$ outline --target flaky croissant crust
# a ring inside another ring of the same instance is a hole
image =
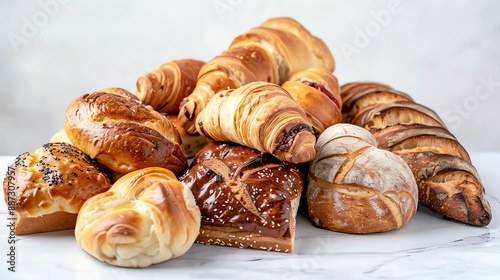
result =
[[[198,132],[216,141],[230,141],[272,154],[280,160],[295,163],[311,161],[315,154],[314,146],[316,138],[303,110],[283,88],[275,84],[263,82],[254,82],[233,90],[222,91],[213,97],[199,116],[196,125]]]

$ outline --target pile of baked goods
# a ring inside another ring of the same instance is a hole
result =
[[[63,128],[38,150],[20,155],[10,167],[4,182],[5,201],[15,212],[17,234],[29,234],[75,228],[76,240],[83,250],[98,259],[117,266],[144,267],[182,255],[195,243],[283,252],[293,252],[297,211],[301,202],[314,226],[338,232],[363,234],[387,231],[402,227],[412,219],[419,203],[439,214],[471,225],[486,226],[491,219],[491,213],[480,178],[465,150],[431,109],[414,102],[410,96],[379,83],[350,83],[340,87],[334,73],[335,61],[327,45],[292,18],[273,18],[237,36],[221,54],[206,62],[193,59],[171,60],[138,79],[135,94],[121,88],[107,88],[78,96],[66,109]]]

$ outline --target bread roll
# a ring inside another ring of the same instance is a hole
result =
[[[418,189],[411,170],[405,162],[398,156],[390,152],[377,148],[375,138],[365,129],[349,124],[336,124],[325,130],[320,136],[316,145],[317,155],[310,165],[307,197],[309,216],[314,225],[326,229],[340,232],[361,234],[387,231],[404,226],[415,214],[418,202]]]
[[[78,212],[85,201],[95,195],[107,191],[111,186],[107,178],[98,168],[96,162],[72,145],[65,143],[50,143],[32,152],[25,153],[17,157],[14,163],[10,165],[6,176],[3,182],[4,196],[7,205],[15,208],[15,233],[19,235],[54,231],[74,228]]]
[[[290,253],[293,251],[295,231],[295,219],[304,182],[302,174],[294,167],[280,162],[270,155],[250,148],[232,143],[217,143],[213,142],[206,145],[196,156],[189,171],[179,180],[191,188],[202,215],[201,233],[197,238],[197,242],[205,244],[212,244],[240,248],[249,248]]]
[[[200,211],[196,204],[192,194],[187,187],[178,181],[172,172],[163,168],[151,167],[128,173],[115,182],[108,192],[98,195],[87,201],[80,210],[75,230],[76,241],[85,251],[99,260],[116,266],[133,267],[145,267],[183,255],[192,245],[199,232],[200,224]]]
[[[72,143],[77,147],[114,171],[120,173],[125,173],[152,166],[164,167],[179,175],[187,170],[187,161],[182,152],[179,134],[170,121],[158,112],[136,100],[118,95],[101,92],[95,92],[90,94],[85,94],[76,99],[68,106],[65,116],[65,130]]]

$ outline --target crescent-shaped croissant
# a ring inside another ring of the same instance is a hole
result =
[[[309,68],[309,69],[295,73],[281,86],[290,93],[293,98],[304,110],[310,122],[320,133],[330,126],[335,124],[341,122],[342,118],[341,107],[342,109],[342,100],[340,94],[340,90],[337,78],[330,72],[323,68]]]
[[[198,132],[216,141],[229,141],[272,154],[280,160],[295,163],[302,163],[312,160],[315,155],[314,147],[316,140],[313,128],[309,123],[303,109],[297,104],[286,90],[276,84],[264,82],[253,82],[238,88],[219,92],[210,100],[205,108],[198,116],[196,126]]]
[[[168,114],[177,114],[179,111],[179,106],[182,100],[192,92],[196,84],[198,74],[204,62],[199,60],[191,59],[183,59],[179,60],[173,60],[163,64],[156,69],[137,79],[137,88],[135,95],[144,103],[150,106],[158,112]]]
[[[227,50],[204,65],[200,71],[196,87],[192,93],[182,101],[180,111],[178,116],[180,125],[190,133],[195,133],[195,121],[198,115],[203,109],[214,94],[222,90],[233,89],[254,81],[262,81],[279,84],[283,83],[293,73],[313,67],[322,67],[333,73],[335,66],[333,57],[325,43],[320,39],[314,36],[298,22],[290,18],[274,18],[267,21],[260,26],[238,36],[234,39]]]

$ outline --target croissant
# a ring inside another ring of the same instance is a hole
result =
[[[342,123],[334,125],[326,129],[319,137],[316,145],[317,155],[310,164],[309,177],[307,191],[307,200],[309,216],[314,225],[330,230],[348,233],[355,233],[359,234],[388,231],[402,226],[412,219],[416,211],[418,203],[418,189],[412,172],[406,162],[396,155],[388,151],[376,147],[377,143],[374,137],[366,130],[357,126]]]
[[[341,122],[342,118],[341,110],[342,106],[342,100],[340,95],[340,91],[337,78],[324,68],[309,68],[309,69],[295,73],[286,81],[281,85],[304,110],[310,122],[320,133],[330,126],[337,123]]]
[[[68,137],[73,145],[117,173],[125,173],[151,166],[165,167],[178,174],[182,174],[187,168],[187,161],[181,150],[179,134],[170,121],[165,117],[148,106],[144,105],[140,101],[118,95],[101,92],[96,92],[89,94],[84,94],[70,103],[66,110],[64,127]]]
[[[199,115],[196,124],[197,131],[215,141],[230,141],[265,152],[271,153],[280,160],[295,163],[301,163],[313,160],[315,153],[314,146],[316,139],[313,128],[308,122],[304,111],[283,88],[275,84],[264,82],[253,82],[236,89],[222,91],[215,95]]]
[[[313,67],[322,67],[333,73],[335,66],[334,59],[328,48],[322,40],[314,36],[298,22],[289,18],[274,18],[265,22],[260,26],[252,29],[236,37],[231,43],[229,49],[205,64],[200,71],[195,89],[191,94],[182,101],[180,111],[178,116],[180,125],[189,133],[195,133],[195,121],[198,115],[204,108],[213,95],[222,90],[233,89],[254,81],[263,81],[272,83],[281,84],[293,73]]]
[[[477,171],[474,167],[466,150],[448,130],[443,122],[436,113],[427,107],[409,100],[403,101],[397,101],[407,96],[398,92],[397,98],[386,98],[389,91],[393,97],[397,91],[390,89],[377,90],[381,85],[377,83],[358,83],[354,86],[347,86],[343,88],[348,92],[342,96],[350,96],[348,100],[353,104],[364,104],[360,111],[353,106],[345,106],[344,115],[350,116],[350,121],[366,128],[376,137],[379,147],[390,151],[402,157],[410,167],[418,184],[419,192],[419,202],[437,214],[469,224],[479,226],[487,226],[491,220],[491,208],[485,196],[485,191]],[[361,94],[362,90],[370,94]]]
[[[80,210],[75,229],[75,237],[80,247],[95,258],[113,265],[128,267],[144,267],[183,255],[192,245],[199,234],[201,215],[191,192],[186,186],[178,181],[173,173],[167,169],[156,167],[151,167],[131,172],[118,179],[107,192],[97,195],[86,201]]]
[[[158,112],[168,114],[177,114],[179,111],[179,106],[182,100],[192,92],[196,84],[198,74],[204,62],[199,60],[191,59],[183,59],[179,60],[173,60],[161,65],[156,69],[137,79],[137,89],[135,94],[144,104],[149,105]]]

